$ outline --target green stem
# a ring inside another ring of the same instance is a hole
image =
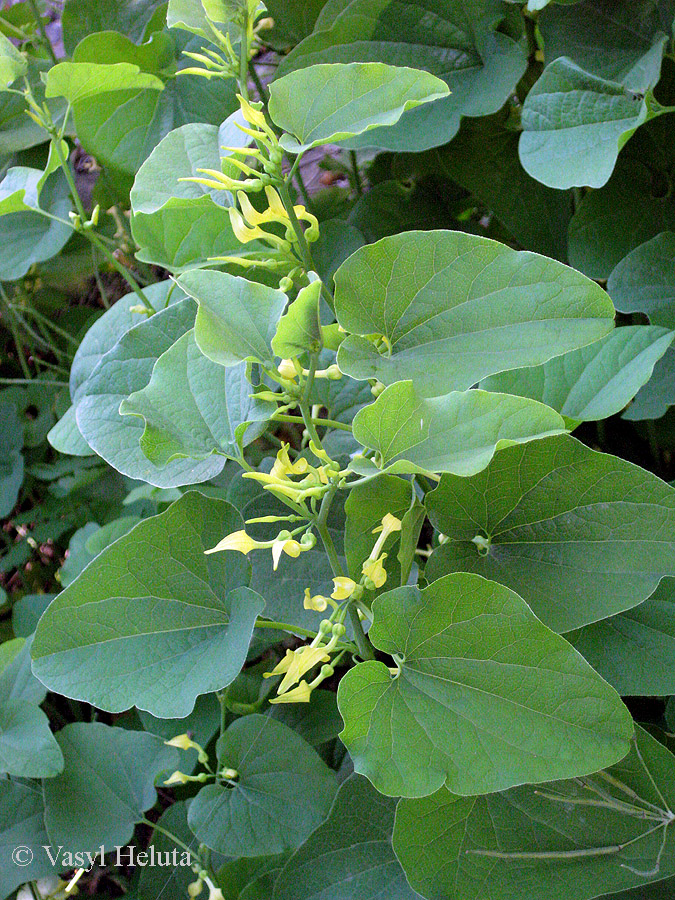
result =
[[[0,284],[0,296],[2,303],[6,310],[7,322],[16,348],[17,354],[22,371],[26,380],[31,382],[31,373],[23,349],[20,335],[19,335],[14,315],[8,297]]]
[[[354,185],[356,192],[360,198],[363,194],[363,184],[359,170],[357,157],[355,151],[351,150],[349,153],[353,173]]]
[[[249,100],[248,82],[249,62],[248,27],[248,13],[246,13],[242,29],[242,36],[240,45],[239,68],[239,87],[241,96],[247,101]]]
[[[342,430],[352,432],[352,426],[332,419],[320,419],[311,418],[312,425]],[[304,424],[306,420],[302,417],[283,414],[279,414],[274,416],[272,421],[279,422]]]
[[[47,34],[46,29],[39,11],[36,0],[29,0],[29,4],[42,39],[43,44],[47,50],[54,64],[58,64],[58,59]]]
[[[39,380],[30,378],[18,379],[0,378],[0,385],[22,385],[20,384],[43,386],[68,387],[69,385],[68,381],[45,380],[39,379]]]
[[[251,64],[248,71],[256,87],[260,100],[267,106],[269,100],[268,93],[255,68],[255,65]]]
[[[201,861],[199,857],[191,848],[175,835],[157,823],[152,822],[144,817],[140,820],[143,825],[148,826],[154,830],[159,832],[187,852],[197,863],[201,865]]]
[[[254,628],[266,628],[293,633],[297,635],[314,639],[318,633],[302,628],[286,623],[273,621],[269,621],[261,619],[256,619]]]
[[[95,232],[90,229],[83,228],[81,232],[100,252],[125,280],[142,301],[145,306],[153,308],[140,286],[126,267],[122,265]],[[61,146],[61,137],[57,134],[53,134],[53,145],[71,192],[73,201],[82,224],[89,220],[79,195],[69,163],[64,157]]]
[[[287,184],[284,182],[278,186],[278,191],[287,213],[292,226],[297,238],[302,262],[307,272],[315,271],[315,267],[309,246],[306,240],[303,229],[294,211],[294,206],[289,193]]]
[[[314,214],[313,204],[310,196],[301,174],[300,168],[298,167],[295,172],[295,177],[302,196],[305,202],[305,205],[308,211]]]

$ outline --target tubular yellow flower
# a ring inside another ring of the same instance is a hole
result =
[[[304,549],[299,542],[291,538],[277,538],[272,545],[273,569],[276,572],[282,552],[293,558],[297,558]]]
[[[259,542],[249,536],[244,529],[230,534],[224,538],[214,547],[205,551],[206,555],[227,550],[233,550],[246,554],[255,549],[265,549],[272,545],[268,542]]]
[[[296,381],[298,374],[298,372],[292,360],[288,359],[282,359],[277,368],[280,375],[285,379]]]
[[[271,672],[263,673],[263,677],[267,678],[286,673],[289,669],[294,657],[294,651],[290,650],[286,650],[286,653],[284,657]]]
[[[333,577],[334,590],[330,596],[335,600],[341,600],[348,599],[352,594],[357,585],[353,579],[344,576]]]
[[[285,693],[307,673],[311,669],[320,662],[330,662],[330,657],[324,646],[313,647],[308,644],[293,651],[294,657],[277,690],[278,695]]]
[[[305,703],[310,702],[311,690],[307,683],[304,679],[293,689],[270,700],[270,704],[295,703]]]
[[[376,588],[382,587],[385,583],[387,579],[387,574],[382,563],[387,556],[384,552],[378,559],[369,559],[364,562],[362,566],[363,575],[373,583]]]
[[[304,592],[304,600],[303,604],[305,609],[321,612],[325,611],[330,601],[324,596],[319,594],[312,596],[309,588],[306,588]],[[332,603],[330,604],[334,606],[336,604]]]
[[[300,458],[294,462],[291,462],[288,451],[288,444],[283,443],[281,448],[277,453],[276,460],[270,473],[274,477],[280,478],[285,475],[301,475],[306,473],[308,469],[308,461],[304,458]]]
[[[402,526],[400,520],[388,512],[382,519],[381,525],[377,526],[372,532],[373,534],[380,533],[378,538],[370,554],[369,559],[371,561],[375,560],[379,557],[381,552],[388,537],[393,533],[400,532]]]
[[[245,120],[256,127],[261,128],[265,128],[267,124],[263,113],[261,109],[262,105],[258,106],[255,106],[243,97],[241,95],[237,95],[240,104],[241,110]]]
[[[188,776],[181,772],[176,769],[168,779],[164,781],[164,785],[168,786],[175,784],[186,784],[190,780]]]
[[[199,761],[203,763],[208,761],[208,755],[201,745],[189,738],[188,734],[181,734],[164,743],[169,746],[173,746],[186,751],[189,749],[197,749]]]
[[[267,235],[258,226],[251,228],[247,226],[240,212],[233,207],[229,207],[228,212],[235,237],[242,243],[247,243],[259,239],[264,239]]]

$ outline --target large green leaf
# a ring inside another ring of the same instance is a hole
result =
[[[156,145],[137,173],[131,193],[132,217],[132,233],[140,248],[138,258],[179,271],[185,267],[203,264],[211,257],[235,254],[242,249],[232,232],[228,211],[233,197],[228,191],[216,190],[186,179],[204,177],[197,169],[227,170],[227,160],[221,156],[221,146],[244,146],[250,139],[233,124],[241,121],[240,115],[234,112],[220,127],[203,123],[189,123],[173,130]]]
[[[195,338],[199,348],[205,356],[222,366],[233,366],[247,360],[259,361],[268,366],[274,363],[271,342],[288,300],[284,293],[262,284],[249,281],[245,278],[214,270],[198,270],[185,273],[178,279],[179,286],[199,303],[199,308],[195,324]]]
[[[261,597],[243,586],[248,578],[248,566],[241,554],[203,554],[225,535],[241,528],[241,518],[229,503],[189,492],[160,515],[145,520],[97,556],[72,585],[62,592],[41,618],[33,646],[33,663],[36,676],[53,690],[115,712],[134,705],[165,718],[187,716],[199,694],[219,689],[233,681],[244,663],[256,617],[264,609]]]
[[[0,779],[0,858],[4,861],[0,871],[0,896],[9,897],[13,890],[28,881],[48,876],[54,874],[54,865],[44,850],[44,846],[50,843],[44,824],[44,805],[41,787],[37,784]],[[19,864],[15,863],[12,854],[18,848],[28,848],[30,854],[18,852]],[[58,856],[58,848],[53,848],[54,854]]]
[[[161,91],[163,87],[162,81],[154,75],[142,71],[135,63],[121,62],[110,64],[91,62],[62,62],[50,69],[45,80],[47,97],[63,97],[73,105],[109,92],[150,90]]]
[[[143,389],[149,382],[156,360],[193,326],[196,308],[191,299],[183,299],[146,319],[127,331],[109,351],[103,355],[78,393],[76,413],[77,424],[84,438],[93,450],[122,473],[161,487],[169,487],[206,481],[222,470],[224,458],[212,457],[200,462],[178,459],[161,469],[151,463],[142,451],[139,443],[145,427],[137,417],[120,415],[119,405],[132,393]]]
[[[545,59],[547,63],[566,55],[582,69],[601,78],[622,83],[629,90],[642,93],[655,86],[659,79],[663,54],[673,23],[675,7],[670,0],[584,0],[570,5],[551,4],[538,21],[545,48]]]
[[[203,787],[190,806],[189,823],[197,838],[213,849],[229,856],[255,857],[274,854],[300,846],[327,816],[336,791],[335,776],[306,741],[282,723],[271,717],[254,714],[236,720],[219,739],[217,747],[220,768],[232,768],[238,773],[233,784],[219,783]]]
[[[4,517],[10,514],[16,503],[23,480],[24,474],[24,463],[22,454],[23,442],[23,428],[18,417],[15,405],[2,402],[0,406],[0,516]]]
[[[543,621],[561,633],[637,606],[652,593],[663,576],[675,574],[675,490],[652,474],[624,460],[589,449],[570,436],[562,435],[501,451],[483,472],[469,479],[446,476],[427,500],[431,521],[445,536],[445,542],[433,553],[426,570],[427,577],[436,578],[453,571],[470,571],[501,582],[519,593]]]
[[[650,598],[639,605],[619,615],[592,624],[567,636],[574,645],[599,673],[623,695],[661,696],[675,694],[675,580],[665,577]]]
[[[636,396],[633,402],[623,414],[623,418],[635,421],[650,419],[657,419],[663,416],[675,402],[675,350],[669,349],[654,368],[652,377]]]
[[[138,416],[146,423],[140,442],[141,449],[154,465],[163,466],[177,458],[205,459],[215,454],[238,458],[242,448],[260,436],[277,405],[255,399],[254,389],[246,377],[245,363],[225,369],[204,356],[195,343],[194,330],[190,330],[158,358],[149,383],[143,390],[133,393],[120,404],[120,414]]]
[[[520,159],[527,172],[535,179],[550,187],[564,189],[580,185],[599,188],[608,181],[615,166],[619,151],[637,128],[662,112],[649,93],[643,98],[617,82],[609,81],[586,72],[566,57],[562,57],[549,64],[528,95],[522,110],[522,133],[519,145]]]
[[[638,246],[620,261],[609,277],[607,288],[617,308],[624,313],[641,312],[648,316],[651,323],[669,328],[675,328],[675,232],[666,231]]]
[[[132,837],[134,826],[156,802],[155,779],[162,773],[169,773],[178,766],[180,755],[176,748],[166,746],[160,737],[142,732],[107,726],[97,722],[85,723],[81,722],[68,725],[56,734],[65,759],[65,766],[61,775],[45,781],[44,786],[46,828],[52,844],[74,851],[91,850],[103,844],[107,851],[126,844]]]
[[[132,291],[121,298],[93,322],[80,342],[72,362],[70,376],[70,391],[72,400],[75,404],[81,395],[83,386],[105,354],[112,349],[123,335],[136,325],[145,321],[144,314],[138,312],[139,296]],[[144,293],[148,306],[158,312],[171,304],[185,299],[186,295],[170,281],[164,281],[146,286]]]
[[[593,278],[604,279],[609,277],[614,267],[633,249],[664,231],[675,230],[675,197],[670,186],[675,175],[675,143],[672,139],[673,117],[669,115],[655,118],[638,130],[622,151],[613,175],[604,187],[586,193],[577,208],[569,226],[569,258],[571,265]],[[664,102],[675,103],[675,65],[671,64],[665,74]]]
[[[34,264],[50,259],[61,251],[73,234],[72,228],[57,219],[67,220],[72,207],[67,182],[62,173],[57,172],[47,179],[40,192],[40,210],[23,210],[0,216],[0,281],[12,281],[23,277]]]
[[[294,69],[333,63],[376,62],[426,71],[443,80],[450,90],[449,96],[406,113],[396,126],[371,131],[348,143],[395,150],[418,151],[446,143],[456,134],[462,116],[481,116],[493,113],[500,109],[525,71],[526,53],[523,46],[498,28],[506,13],[501,0],[440,0],[424,0],[413,4],[400,0],[351,0],[326,5],[317,21],[314,33],[300,43],[282,62],[278,75],[284,75]]]
[[[403,175],[408,168],[433,176],[439,174],[452,179],[474,194],[493,211],[495,216],[524,248],[565,262],[567,257],[567,229],[571,213],[570,193],[549,188],[531,177],[522,166],[518,153],[519,132],[513,125],[510,109],[506,108],[493,116],[463,120],[458,134],[448,145],[423,155],[417,154],[398,159],[396,166]]]
[[[163,0],[97,0],[93,4],[88,0],[66,0],[62,19],[65,49],[71,55],[79,42],[89,34],[111,30],[127,35],[134,41],[140,41],[148,24],[157,8],[162,5]]]
[[[377,792],[365,778],[353,774],[339,789],[330,815],[285,865],[275,883],[273,900],[323,900],[328,897],[333,900],[418,900],[419,896],[410,887],[392,848],[391,838],[394,822],[395,802]]]
[[[0,33],[0,90],[4,91],[18,78],[27,74],[28,68],[27,59],[4,34]]]
[[[353,471],[369,468],[371,475],[377,471],[376,466],[392,474],[449,472],[465,477],[480,471],[489,463],[497,449],[564,431],[564,422],[556,412],[540,403],[529,399],[477,390],[451,393],[430,399],[420,398],[409,381],[390,384],[375,402],[358,412],[353,423],[354,437],[365,447],[376,451],[375,463],[357,458],[350,464]]]
[[[373,604],[374,621],[368,636],[377,648],[393,656],[398,672],[379,661],[361,663],[344,676],[338,688],[338,705],[346,726],[340,737],[348,749],[356,771],[367,776],[379,791],[391,796],[422,797],[433,793],[445,784],[450,791],[464,795],[490,793],[523,783],[587,774],[621,759],[628,752],[633,722],[615,691],[603,681],[568,643],[543,625],[519,596],[503,586],[474,575],[460,573],[443,577],[421,592],[417,587],[403,587],[380,596]]]
[[[411,883],[430,900],[585,900],[669,877],[675,872],[675,836],[668,826],[663,854],[658,853],[664,837],[664,827],[653,831],[654,821],[644,821],[598,802],[597,789],[616,803],[631,802],[623,790],[597,775],[589,779],[552,782],[534,791],[530,785],[483,797],[459,799],[444,789],[423,800],[401,800],[396,815],[393,844]],[[664,799],[672,809],[675,761],[670,753],[644,730],[637,729],[638,746],[648,774],[634,747],[630,755],[607,772],[647,803],[663,809]],[[522,854],[522,858],[478,855],[475,851]],[[643,896],[656,900],[658,884]],[[646,805],[636,799],[637,814]],[[575,855],[560,857],[561,850]]]
[[[528,252],[517,252],[495,241],[461,232],[439,231],[398,234],[357,250],[335,273],[335,303],[338,322],[350,335],[341,343],[337,362],[345,373],[357,378],[376,378],[386,384],[411,378],[420,394],[431,396],[468,388],[486,375],[526,365],[534,365],[603,337],[613,326],[613,306],[605,292],[582,275],[553,260]],[[379,350],[373,343],[373,335],[385,338]]]
[[[53,777],[63,769],[63,755],[50,730],[47,716],[39,707],[46,694],[46,690],[31,673],[30,649],[31,641],[27,640],[12,661],[0,673],[0,772],[28,778]]]
[[[412,68],[396,67],[377,62],[316,65],[294,71],[270,84],[269,112],[273,121],[287,132],[280,140],[286,151],[297,154],[317,146],[350,138],[378,127],[394,125],[407,110],[446,96],[449,90],[444,82],[429,73]]]
[[[629,326],[613,330],[604,338],[588,346],[553,359],[541,366],[507,372],[490,377],[481,382],[482,388],[536,399],[555,409],[563,415],[579,421],[604,419],[621,411],[649,380],[656,364],[670,347],[675,333],[666,329],[647,326]]]

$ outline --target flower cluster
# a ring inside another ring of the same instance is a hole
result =
[[[334,623],[326,619],[320,623],[319,632],[311,644],[292,650],[287,650],[285,656],[272,671],[263,675],[267,678],[279,675],[284,676],[277,689],[277,697],[270,700],[270,704],[309,702],[312,691],[327,678],[331,677],[334,672],[330,654],[336,652],[338,643],[346,631],[345,626],[339,622]],[[308,682],[302,677],[319,663],[322,663],[319,673],[312,681]],[[327,643],[323,643],[329,634],[330,638]]]

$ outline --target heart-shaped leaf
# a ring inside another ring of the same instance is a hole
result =
[[[270,86],[269,112],[273,121],[288,133],[281,138],[281,144],[287,151],[297,154],[317,146],[356,136],[377,127],[394,125],[405,111],[445,96],[449,93],[447,85],[435,76],[417,69],[393,66],[378,62],[315,65],[292,72],[274,81]]]
[[[245,661],[255,620],[265,606],[261,597],[243,586],[248,581],[248,566],[241,554],[204,554],[226,534],[242,528],[241,518],[231,505],[190,491],[163,513],[142,522],[96,557],[70,587],[63,591],[41,618],[32,648],[34,672],[51,689],[111,711],[120,711],[135,705],[161,718],[184,717],[192,710],[197,695],[222,688],[235,678]]]
[[[375,647],[395,657],[395,670],[378,661],[361,663],[344,676],[338,688],[338,705],[346,725],[341,737],[352,758],[356,771],[367,776],[379,791],[390,796],[424,797],[445,785],[450,791],[465,795],[490,793],[523,783],[587,774],[621,759],[628,752],[633,720],[618,696],[565,640],[552,632],[537,619],[524,601],[509,589],[480,577],[461,573],[446,576],[422,591],[415,587],[403,587],[378,597],[373,604],[374,621],[368,634]]]
[[[203,787],[190,806],[189,823],[197,838],[213,849],[231,856],[255,857],[274,854],[300,846],[328,814],[336,789],[335,776],[307,742],[281,722],[268,716],[253,714],[236,720],[218,741],[217,749],[220,767],[234,769],[237,773],[232,784],[220,783]]]
[[[376,378],[385,384],[411,378],[420,394],[431,397],[454,390],[465,390],[489,374],[539,363],[602,338],[613,328],[614,309],[606,293],[588,279],[556,261],[528,252],[518,252],[492,240],[461,232],[433,231],[400,233],[357,250],[336,272],[335,310],[339,323],[350,334],[339,347],[338,362],[343,371],[355,378]]]
[[[561,633],[635,607],[652,594],[663,576],[675,574],[675,489],[648,472],[622,459],[589,449],[571,436],[562,435],[501,451],[484,471],[470,479],[444,476],[438,488],[426,498],[431,521],[445,536],[445,542],[432,554],[425,572],[431,580],[453,571],[474,572],[503,583],[519,593],[546,624]]]

